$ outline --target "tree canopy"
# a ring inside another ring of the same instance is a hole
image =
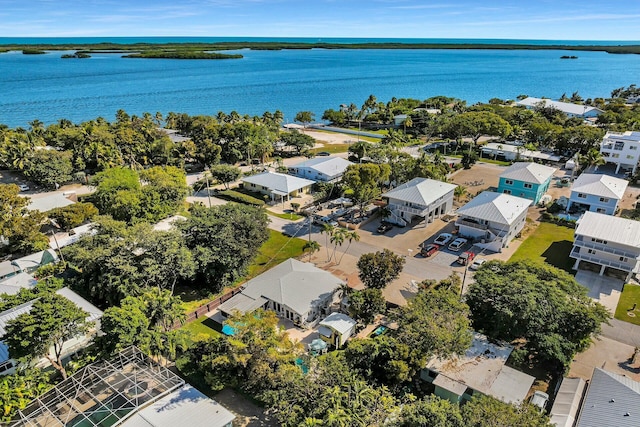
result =
[[[583,350],[590,344],[592,335],[600,333],[601,323],[606,321],[610,316],[605,307],[588,297],[586,288],[581,285],[569,274],[552,266],[530,262],[497,263],[492,263],[491,268],[481,268],[475,275],[475,283],[470,286],[466,299],[471,311],[471,317],[474,328],[495,339],[508,341],[523,340],[525,348],[533,360],[555,364],[558,369],[568,365],[576,352]]]
[[[16,253],[17,252],[33,252],[46,249],[49,245],[49,240],[44,234],[40,232],[40,228],[45,218],[40,212],[27,210],[29,199],[19,196],[19,189],[17,185],[11,184],[0,184],[0,211],[3,213],[0,216],[0,252]]]
[[[391,282],[399,276],[406,261],[404,258],[385,248],[383,251],[372,253],[363,254],[357,262],[357,266],[359,270],[359,278],[367,288],[383,289]]]

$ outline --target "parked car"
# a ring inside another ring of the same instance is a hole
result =
[[[325,217],[319,217],[315,218],[314,223],[318,225],[322,225],[327,224],[336,227],[339,225],[337,221],[333,220],[329,217],[327,216],[323,216]]]
[[[469,268],[473,270],[476,270],[480,268],[487,260],[482,258],[478,258],[473,261]]]
[[[463,246],[467,243],[467,239],[463,238],[456,238],[448,247],[449,250],[456,252],[461,250]]]
[[[30,187],[28,185],[24,184],[19,184],[19,190],[22,191],[29,191],[30,189]]]
[[[448,233],[442,233],[435,239],[434,243],[441,246],[445,245],[453,239],[453,235]]]
[[[467,251],[459,255],[457,262],[457,263],[461,265],[468,265],[475,257],[475,253],[468,251]]]
[[[437,252],[440,248],[440,246],[436,244],[427,244],[422,246],[420,254],[425,257],[429,257]]]
[[[389,223],[384,222],[377,228],[377,232],[381,234],[383,234],[392,229],[393,227],[394,226]]]
[[[320,152],[316,153],[316,156],[330,156],[330,153],[325,151]]]
[[[538,390],[536,390],[530,399],[530,403],[539,407],[542,413],[542,410],[543,412],[549,399],[549,395],[548,394]]]

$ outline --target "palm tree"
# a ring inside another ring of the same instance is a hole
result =
[[[360,241],[360,237],[358,233],[355,231],[351,231],[353,232],[346,232],[346,237],[348,241],[348,245],[346,249],[345,249],[338,262],[338,266],[340,264],[342,259],[348,250],[353,240],[357,242]]]
[[[312,254],[320,250],[320,246],[318,242],[316,241],[307,241],[303,247],[303,251],[307,251],[309,254],[309,262],[311,262]]]
[[[461,197],[463,197],[467,192],[466,187],[460,185],[456,187],[454,191],[454,196],[455,196],[457,201],[459,202]]]
[[[591,148],[586,154],[578,156],[578,163],[582,166],[582,170],[584,170],[591,166],[596,166],[596,171],[598,166],[605,164],[606,162],[599,150],[595,148]]]
[[[330,260],[329,249],[329,239],[333,234],[335,230],[335,227],[330,224],[324,223],[322,225],[322,229],[320,230],[321,234],[325,234],[325,238],[326,240],[325,245],[327,252],[327,262],[331,261]]]
[[[330,259],[335,258],[335,254],[337,249],[337,246],[342,246],[347,236],[347,232],[345,229],[341,228],[336,228],[336,229],[330,239],[330,242],[334,244],[334,246],[332,254]]]

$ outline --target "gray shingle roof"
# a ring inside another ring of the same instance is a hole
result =
[[[576,427],[601,427],[605,426],[626,427],[637,427],[640,423],[640,383],[632,380],[630,378],[605,371],[599,368],[595,368],[593,373]]]
[[[552,177],[556,169],[554,168],[531,162],[516,162],[505,170],[500,176],[502,178],[510,179],[529,183],[542,184]]]
[[[509,225],[513,223],[517,217],[529,208],[531,200],[518,197],[502,193],[497,193],[489,191],[484,191],[462,207],[458,209],[457,214],[463,215],[483,220]]]
[[[262,297],[286,305],[301,315],[307,313],[316,301],[326,299],[344,282],[328,272],[318,268],[311,264],[302,262],[291,258],[247,282],[242,293],[256,300]]]
[[[455,190],[457,185],[431,179],[418,177],[401,185],[382,195],[389,198],[422,205],[427,206],[439,198]]]
[[[577,222],[575,234],[595,238],[628,246],[640,248],[640,221],[623,218],[587,211],[582,216]]]
[[[282,193],[288,194],[292,192],[314,184],[314,181],[285,174],[273,172],[267,172],[243,178],[242,182],[250,183],[266,187],[272,191],[278,191]]]
[[[583,173],[575,180],[571,189],[572,192],[576,192],[603,197],[613,198],[621,200],[628,185],[626,180],[602,174],[589,174]]]

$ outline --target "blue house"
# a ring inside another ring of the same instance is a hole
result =
[[[536,163],[528,162],[516,162],[508,168],[500,175],[498,192],[532,200],[536,205],[548,189],[551,180],[556,169]]]
[[[608,215],[614,215],[619,202],[623,197],[628,184],[626,180],[602,174],[588,174],[584,173],[577,178],[573,184],[567,210],[571,212],[587,211],[600,213]]]

